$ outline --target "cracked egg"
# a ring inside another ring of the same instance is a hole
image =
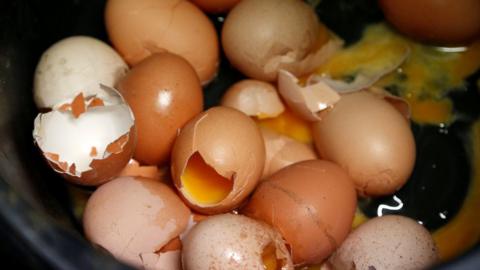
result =
[[[332,162],[320,160],[313,160],[299,162],[280,170],[259,185],[251,198],[250,202],[242,209],[241,214],[266,222],[277,229],[290,247],[293,261],[296,266],[308,264],[320,263],[339,247],[350,231],[356,209],[357,199],[353,183],[350,178],[342,168]]]
[[[86,237],[93,243],[105,249],[118,259],[130,265],[147,269],[176,269],[174,268],[163,268],[169,265],[174,266],[179,264],[179,255],[181,244],[178,237],[187,227],[191,215],[190,211],[172,189],[160,182],[136,177],[119,177],[99,187],[88,200],[83,217],[83,224]]]
[[[225,214],[210,217],[195,226],[184,239],[184,244],[182,252],[182,264],[185,270],[196,270],[221,269],[228,270],[233,269],[283,270],[294,270],[289,252],[281,235],[275,229],[264,223],[241,215]]]
[[[49,112],[41,113],[35,118],[33,135],[35,142],[52,168],[67,180],[73,183],[86,186],[99,185],[108,181],[117,175],[125,166],[132,157],[135,143],[135,132],[134,117],[130,108],[116,91],[103,85],[103,89],[111,94],[108,98],[100,98],[95,96],[85,97],[80,93],[74,98],[58,104]]]
[[[234,109],[226,107],[214,107],[198,115],[184,126],[177,137],[172,151],[171,170],[174,183],[182,196],[191,208],[201,213],[208,214],[226,212],[235,208],[244,200],[255,187],[262,175],[265,159],[265,149],[263,139],[258,128],[253,120],[243,113]]]

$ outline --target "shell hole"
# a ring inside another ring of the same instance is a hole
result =
[[[184,192],[188,193],[190,198],[201,204],[216,204],[226,198],[233,188],[234,181],[224,177],[219,174],[211,167],[206,163],[198,152],[195,152],[189,159],[186,167],[181,177],[182,184]]]
[[[281,270],[284,265],[284,261],[280,259],[277,258],[276,253],[277,253],[275,245],[271,242],[263,249],[262,256],[262,260],[264,267],[265,270]]]

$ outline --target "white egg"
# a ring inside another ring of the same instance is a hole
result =
[[[44,52],[36,68],[34,79],[34,99],[38,108],[50,108],[61,101],[77,96],[81,91],[85,97],[96,95],[100,98],[107,94],[100,86],[100,84],[113,87],[119,78],[123,76],[129,68],[119,55],[108,45],[102,41],[91,37],[83,36],[73,36],[59,41],[54,44]]]

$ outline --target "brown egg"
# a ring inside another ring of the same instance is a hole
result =
[[[337,270],[349,269],[354,264],[356,269],[428,269],[438,261],[438,256],[437,249],[430,233],[421,225],[414,220],[402,216],[390,215],[375,218],[370,220],[363,224],[351,233],[341,246],[331,257],[328,262],[332,266],[331,269]]]
[[[221,13],[229,11],[232,8],[241,0],[189,0],[206,12],[213,13]]]
[[[250,201],[242,211],[247,216],[264,221],[278,229],[290,247],[294,264],[299,265],[319,263],[329,256],[342,242],[350,231],[355,212],[357,199],[353,183],[350,178],[342,168],[332,162],[320,160],[312,160],[299,162],[282,169],[260,184],[254,193]]]
[[[409,0],[379,0],[379,5],[382,9],[387,20],[391,23],[401,32],[409,36],[423,41],[435,43],[443,45],[464,45],[469,43],[480,37],[480,1],[476,0],[425,0],[421,1]]]
[[[334,162],[343,167],[352,178],[360,195],[365,196],[376,196],[390,194],[399,189],[408,179],[413,169],[415,158],[415,141],[409,123],[402,114],[386,101],[367,91],[362,91],[349,94],[344,94],[331,110],[320,115],[322,119],[313,125],[313,132],[315,144],[321,157]]]
[[[234,84],[227,90],[222,98],[221,103],[222,106],[231,107],[243,112],[249,116],[256,117],[260,119],[277,117],[284,112],[285,108],[278,94],[276,89],[272,84],[265,82],[256,80],[246,79],[247,80],[242,80]]]
[[[275,230],[266,224],[241,215],[225,214],[210,217],[196,225],[184,239],[184,247],[182,251],[182,259],[184,270],[209,270],[213,269],[232,270],[242,269],[259,270],[294,270],[293,265],[288,251],[282,236]]]
[[[86,237],[93,243],[105,249],[118,259],[136,267],[144,266],[143,256],[147,256],[159,250],[186,229],[190,215],[190,211],[170,188],[159,182],[140,178],[126,177],[119,177],[98,188],[88,200],[83,217],[83,223]]]
[[[137,143],[134,155],[135,159],[142,163],[153,165],[161,164],[168,160],[172,146],[178,130],[189,120],[202,111],[203,105],[203,97],[201,85],[191,65],[181,57],[168,53],[159,53],[148,57],[133,68],[118,82],[118,88],[131,108],[135,116],[137,131]]]
[[[243,201],[255,187],[263,171],[265,159],[265,150],[263,140],[259,130],[254,121],[242,112],[226,107],[214,107],[198,115],[182,128],[176,140],[172,151],[171,166],[172,177],[175,185],[188,204],[195,210],[201,213],[208,214],[226,212],[235,208]]]
[[[243,0],[232,9],[226,19],[222,29],[222,45],[226,55],[231,64],[247,76],[255,79],[267,81],[274,81],[277,77],[278,70],[285,69],[299,76],[311,72],[321,64],[337,49],[341,46],[341,42],[331,38],[327,28],[320,23],[313,9],[303,1],[293,0]]]
[[[265,143],[266,153],[266,157],[264,171],[262,177],[264,179],[283,168],[294,163],[302,161],[316,159],[317,157],[311,146],[297,141],[286,136],[277,133],[266,128],[261,128],[261,132]]]
[[[213,78],[216,72],[219,60],[218,38],[212,23],[202,11],[189,1],[179,0],[138,0],[132,1],[108,0],[105,11],[105,21],[108,34],[113,45],[129,65],[134,65],[153,53],[166,51],[180,55],[189,61],[196,71],[202,83],[207,82]]]

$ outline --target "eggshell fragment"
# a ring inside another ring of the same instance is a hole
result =
[[[342,242],[350,231],[355,212],[357,200],[353,182],[343,169],[332,162],[321,160],[311,160],[296,163],[280,170],[259,185],[246,206],[242,209],[241,213],[253,218],[264,221],[277,229],[282,235],[290,247],[293,261],[296,266],[301,265],[319,263],[329,256]]]
[[[272,118],[281,114],[285,109],[285,108],[274,86],[268,83],[261,81],[247,79],[238,82],[231,86],[225,93],[221,101],[221,105],[224,106],[233,108],[243,112],[248,115],[262,119],[263,118]]]
[[[171,170],[174,183],[181,194],[191,208],[201,213],[208,214],[225,212],[233,209],[239,205],[254,188],[262,174],[265,160],[265,146],[259,130],[254,121],[242,112],[226,107],[214,107],[198,115],[184,126],[177,137],[172,151]]]
[[[415,160],[415,141],[408,121],[392,106],[386,101],[367,91],[360,91],[343,95],[339,102],[323,116],[321,120],[313,124],[313,136],[318,152],[322,158],[333,161],[343,167],[352,178],[359,194],[363,196],[377,196],[391,194],[404,185],[412,172]]]
[[[135,142],[135,134],[134,117],[130,109],[117,92],[105,87],[103,88],[111,94],[110,98],[101,99],[94,97],[85,100],[82,93],[70,101],[58,105],[52,111],[45,113],[40,113],[35,119],[33,135],[36,143],[53,169],[59,173],[67,180],[73,183],[83,185],[99,185],[115,177],[125,166],[132,156]],[[103,105],[97,105],[100,99]]]
[[[139,164],[136,160],[132,159],[130,159],[130,160],[120,173],[118,176],[126,176],[139,177],[146,178],[159,181],[164,181],[166,172],[165,172],[161,170],[156,166],[143,166]]]
[[[152,264],[152,254],[159,250],[182,232],[186,228],[190,214],[189,210],[171,189],[162,183],[146,179],[130,177],[120,177],[101,186],[92,194],[87,203],[84,214],[83,223],[86,237],[93,243],[102,247],[107,250],[118,259],[135,267],[148,266]],[[166,254],[159,254],[160,259]]]
[[[201,82],[205,84],[215,76],[218,67],[219,57],[219,50],[217,34],[213,24],[201,10],[189,1],[181,0],[137,0],[133,1],[109,0],[106,5],[105,12],[105,22],[109,38],[115,47],[129,65],[135,65],[139,62],[153,53],[164,52],[170,52],[182,56],[193,66]]]
[[[340,100],[340,95],[326,83],[320,81],[314,84],[307,85],[303,87],[299,85],[299,80],[294,75],[289,72],[284,70],[279,70],[278,82],[279,92],[291,109],[305,120],[310,121],[317,121],[321,119],[320,112],[331,107]]]
[[[438,261],[438,254],[437,249],[430,233],[421,225],[409,218],[401,216],[390,215],[375,218],[370,220],[363,224],[351,233],[341,246],[331,257],[328,262],[333,270],[348,269],[368,270],[373,269],[426,269],[430,267]]]
[[[243,0],[232,9],[226,19],[222,29],[222,45],[229,62],[247,76],[255,79],[267,81],[274,81],[277,77],[278,70],[283,69],[287,70],[298,76],[311,72],[330,57],[334,52],[342,46],[342,42],[332,37],[324,25],[320,24],[313,9],[303,1],[289,0],[280,1],[274,0]]]
[[[138,140],[133,157],[141,163],[151,165],[160,165],[166,162],[169,158],[173,143],[179,129],[203,109],[203,93],[199,80],[190,64],[180,56],[169,53],[158,53],[150,56],[136,65],[118,82],[118,88],[132,109],[136,119],[137,135]]]
[[[306,160],[316,159],[317,157],[311,146],[299,142],[288,137],[269,130],[266,128],[261,128],[261,132],[265,142],[266,154],[265,165],[262,177],[264,179],[283,168],[295,163]]]
[[[224,214],[210,217],[203,221],[193,228],[184,240],[184,247],[182,251],[182,265],[185,270],[227,270],[246,269],[271,270],[282,269],[280,270],[294,269],[290,256],[281,235],[268,225],[241,215]]]
[[[51,108],[55,105],[68,99],[77,96],[81,91],[86,98],[93,96],[100,98],[104,98],[110,95],[109,92],[104,90],[100,85],[105,85],[110,87],[114,87],[119,78],[123,76],[129,68],[119,55],[108,45],[102,41],[91,37],[83,36],[73,36],[61,40],[55,43],[43,53],[36,68],[34,78],[34,99],[38,108]]]

